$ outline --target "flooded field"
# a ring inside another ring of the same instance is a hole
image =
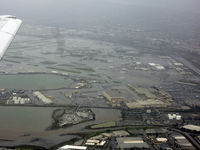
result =
[[[0,109],[0,118],[1,126],[0,130],[1,134],[0,135],[0,139],[14,139],[19,136],[23,136],[24,134],[28,134],[37,133],[43,131],[44,131],[48,128],[52,121],[51,118],[51,113],[53,110],[52,108],[48,108],[24,107],[5,107],[1,106]]]
[[[167,121],[167,108],[174,113],[176,109],[182,112],[199,103],[200,91],[200,67],[199,63],[200,53],[200,1],[194,0],[178,0],[174,1],[164,0],[135,1],[131,0],[68,0],[52,1],[46,0],[38,1],[14,0],[7,0],[0,3],[1,14],[11,14],[22,20],[23,24],[5,54],[0,63],[0,146],[33,145],[41,146],[49,149],[60,143],[69,141],[75,138],[81,138],[85,140],[85,135],[107,130],[130,126],[144,125],[167,126],[172,120]],[[56,109],[67,109],[75,105],[77,110],[81,108],[89,108],[95,115],[95,119],[63,128],[50,130],[53,122],[52,115]],[[198,112],[187,114],[186,118],[182,117],[183,121],[177,120],[179,126],[195,123],[195,117],[197,118],[196,123],[200,124]],[[107,91],[112,91],[108,98],[103,94]],[[35,97],[34,91],[42,92]],[[112,99],[116,99],[117,104],[111,103]],[[139,110],[136,105],[142,106]],[[163,95],[158,91],[163,91]],[[115,145],[113,143],[106,145]]]
[[[120,120],[121,116],[120,110],[106,109],[99,109],[95,108],[91,110],[96,114],[96,120],[83,123],[67,128],[60,129],[56,130],[48,130],[48,127],[52,124],[52,120],[51,116],[53,111],[58,108],[51,108],[43,107],[45,108],[37,107],[6,107],[0,106],[0,120],[1,124],[0,133],[0,145],[18,145],[23,144],[34,145],[38,145],[43,146],[47,148],[76,137],[73,133],[90,131],[84,128],[89,125],[97,124],[109,121],[115,121]]]
[[[14,75],[14,74],[12,75],[0,75],[0,88],[17,89],[37,90],[44,89],[50,89],[65,88],[70,87],[70,85],[72,82],[73,81],[62,76],[50,74],[18,74]]]

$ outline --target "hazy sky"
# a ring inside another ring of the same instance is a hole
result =
[[[153,30],[158,29],[167,31],[172,29],[178,32],[186,32],[191,33],[200,30],[200,0],[0,0],[0,14],[12,14],[17,16],[22,19],[25,23],[29,24],[39,24],[51,26],[85,25],[89,26],[94,24],[95,26],[109,24],[115,26],[116,24],[120,24],[127,25],[139,28],[151,29]]]

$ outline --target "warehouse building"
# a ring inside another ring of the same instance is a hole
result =
[[[116,139],[118,144],[118,149],[134,149],[132,148],[139,149],[149,149],[149,145],[145,142],[144,141],[141,137],[120,137]]]
[[[132,101],[135,96],[133,94],[127,87],[123,87],[123,86],[121,87],[115,87],[111,89],[109,89],[103,92],[104,97],[109,101],[113,103],[120,103],[124,101]]]
[[[119,103],[123,101],[124,101],[125,97],[123,97],[121,92],[119,91],[121,90],[115,89],[110,89],[112,90],[108,90],[104,92],[103,93],[103,94],[107,100],[108,99],[110,102],[115,103]]]
[[[170,143],[174,143],[175,146],[181,149],[195,150],[195,149],[191,143],[186,139],[187,138],[180,134],[173,134],[175,135],[171,135],[170,139],[172,142]]]
[[[52,100],[44,96],[41,92],[37,91],[33,92],[34,95],[45,104],[52,104],[53,103]]]

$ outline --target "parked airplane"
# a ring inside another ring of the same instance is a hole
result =
[[[22,23],[23,22],[19,19],[18,19],[14,16],[9,15],[5,15],[1,16],[0,14],[0,60],[1,60],[3,56],[10,44],[14,38],[15,35]]]

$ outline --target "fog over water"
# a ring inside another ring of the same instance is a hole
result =
[[[163,32],[174,34],[187,35],[192,36],[200,30],[200,13],[199,9],[200,5],[200,1],[198,0],[140,0],[58,0],[60,1],[52,0],[33,0],[35,1],[27,0],[9,0],[3,1],[0,2],[0,14],[12,14],[17,16],[22,19],[26,23],[53,26],[77,27],[92,26],[105,26],[110,25],[115,27],[119,24],[126,26],[131,26],[134,28],[141,28],[151,30],[159,30]]]

